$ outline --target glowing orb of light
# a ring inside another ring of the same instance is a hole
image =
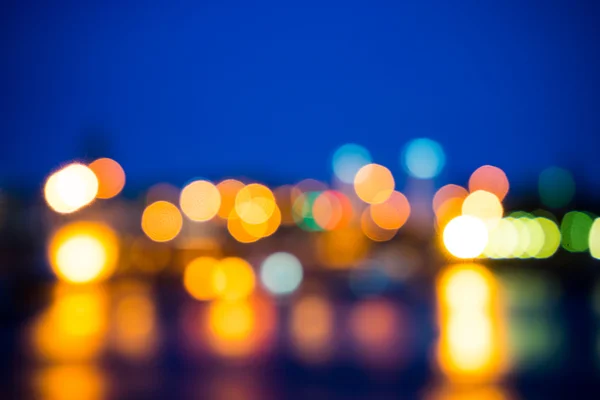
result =
[[[495,228],[502,217],[503,212],[503,208],[497,196],[489,192],[482,190],[477,190],[467,196],[462,205],[462,215],[470,215],[478,218],[484,222],[490,228]]]
[[[98,191],[96,197],[102,199],[108,199],[117,196],[122,190],[125,184],[125,172],[118,162],[109,158],[99,158],[90,164],[89,167],[95,174],[98,180]]]
[[[332,162],[334,173],[339,180],[348,184],[352,184],[356,173],[364,166],[371,162],[371,156],[368,150],[361,146],[356,144],[346,144],[342,146],[334,153]]]
[[[565,214],[561,223],[562,243],[565,249],[570,252],[583,252],[589,249],[589,234],[594,221],[589,215],[583,212],[576,211],[572,211]]]
[[[237,180],[233,179],[226,179],[217,184],[217,188],[219,191],[221,198],[221,202],[220,207],[218,212],[218,216],[223,219],[227,219],[231,213],[234,207],[235,203],[235,199],[239,191],[244,187],[243,183]]]
[[[589,238],[589,248],[591,256],[596,259],[600,259],[600,218],[596,218],[593,223],[590,229]]]
[[[447,201],[454,198],[462,199],[464,200],[469,194],[467,190],[461,186],[453,184],[449,184],[442,187],[438,190],[434,196],[432,203],[433,209],[436,214],[438,213],[438,209]]]
[[[559,228],[555,222],[549,219],[542,217],[537,217],[536,220],[540,225],[543,230],[544,234],[544,241],[543,245],[540,250],[535,257],[538,258],[547,258],[551,256],[556,252],[560,245],[561,241],[561,233]]]
[[[216,216],[219,211],[221,204],[221,195],[218,188],[211,182],[204,180],[197,180],[184,187],[180,196],[180,207],[184,214],[192,221],[201,222],[207,221]]]
[[[564,207],[570,203],[574,196],[576,186],[572,175],[568,170],[557,167],[551,167],[544,170],[540,175],[538,183],[538,188],[541,201],[546,206],[552,208],[559,208]]]
[[[55,211],[62,214],[72,213],[89,204],[94,200],[98,192],[98,179],[92,170],[87,166],[77,163],[72,163],[51,175],[46,182],[44,190],[45,199],[48,205]]]
[[[142,215],[142,219],[141,224],[143,232],[152,240],[156,242],[166,242],[175,238],[181,230],[183,223],[183,218],[178,208],[174,205],[166,201],[157,201],[146,207]]]
[[[224,280],[224,287],[220,290],[219,295],[220,298],[226,300],[237,300],[245,298],[252,294],[255,288],[255,276],[254,271],[249,263],[242,259],[237,257],[229,257],[220,261],[217,266],[218,272],[222,276],[218,278]]]
[[[479,218],[468,215],[463,215],[452,219],[446,226],[443,232],[443,241],[446,248],[453,256],[460,258],[474,258],[482,254],[486,247],[488,242],[488,230],[485,223]]]
[[[389,230],[399,229],[407,222],[411,209],[409,202],[404,194],[397,191],[394,191],[387,200],[382,203],[370,205],[371,219],[381,228]]]
[[[484,165],[473,172],[469,180],[468,186],[471,193],[472,192],[483,190],[493,194],[501,201],[505,198],[509,190],[509,181],[504,171],[497,167],[489,165]]]
[[[226,284],[224,274],[217,268],[218,262],[215,258],[209,257],[198,257],[190,262],[187,266],[184,272],[184,276],[183,280],[186,291],[193,297],[198,300],[210,300],[214,299],[223,291]]]
[[[284,252],[278,252],[271,255],[265,259],[261,266],[260,273],[260,279],[262,283],[269,292],[275,295],[285,295],[293,293],[301,284],[303,277],[303,270],[300,261],[292,254]]]
[[[445,155],[441,146],[438,142],[425,138],[417,138],[408,143],[403,152],[403,162],[406,172],[414,178],[423,179],[431,179],[437,176],[441,171],[445,164]]]
[[[106,278],[114,272],[118,257],[118,239],[115,232],[109,227],[103,224],[94,222],[76,222],[61,227],[51,238],[48,249],[48,257],[52,268],[57,277],[65,281],[73,283],[83,283],[100,280]]]
[[[370,204],[377,204],[386,201],[390,196],[394,190],[395,186],[395,182],[392,174],[388,168],[378,164],[369,164],[362,167],[357,173],[354,179],[354,188],[357,195],[363,201]]]
[[[236,196],[234,208],[237,214],[241,219],[250,224],[261,224],[267,221],[271,216],[277,206],[274,195],[268,187],[260,184],[250,184],[240,189]]]

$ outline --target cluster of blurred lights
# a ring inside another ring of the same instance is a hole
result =
[[[192,232],[200,232],[193,227],[212,226],[226,230],[232,238],[241,243],[252,243],[271,236],[282,226],[295,225],[306,232],[320,232],[316,247],[316,257],[323,265],[338,268],[354,265],[368,254],[371,242],[391,241],[411,217],[412,206],[405,195],[396,189],[396,181],[390,168],[374,162],[368,150],[357,144],[342,145],[333,155],[332,166],[336,180],[333,187],[312,179],[306,179],[294,185],[284,185],[273,190],[262,184],[229,179],[216,183],[203,179],[192,180],[181,189],[168,184],[158,184],[148,190],[140,225],[144,234],[153,242],[166,243],[178,238],[176,246],[185,246]],[[507,217],[502,203],[508,193],[510,185],[504,170],[485,164],[470,175],[467,188],[453,184],[442,186],[435,194],[432,202],[437,231],[446,250],[457,258],[549,258],[561,247],[570,252],[589,251],[594,258],[600,258],[600,223],[590,214],[577,211],[566,212],[559,227],[553,214],[511,214]],[[90,231],[90,226],[65,227],[65,232],[57,232],[50,243],[49,257],[57,276],[72,282],[84,282],[102,279],[115,269],[118,239],[109,226]],[[74,213],[98,199],[109,199],[119,195],[125,184],[125,172],[118,162],[109,158],[100,158],[87,165],[75,162],[62,167],[48,177],[44,189],[45,201],[58,214]],[[419,138],[409,142],[400,154],[400,161],[407,174],[414,179],[433,179],[441,174],[447,159],[440,144],[428,138]],[[575,193],[574,180],[569,171],[555,166],[542,171],[538,182],[541,202],[549,208],[562,208],[569,204]],[[222,268],[205,267],[202,272],[219,271],[207,281],[217,299],[225,289]],[[132,246],[131,262],[156,270],[170,261],[158,263],[145,257]],[[267,285],[266,289],[274,294],[287,290]],[[424,224],[416,214],[412,226]],[[189,274],[196,274],[197,270],[189,266]],[[208,266],[208,258],[197,262]],[[196,294],[199,299],[208,294]]]

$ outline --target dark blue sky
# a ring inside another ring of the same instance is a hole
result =
[[[99,1],[44,4],[14,0],[3,9],[2,31],[0,179],[36,188],[50,170],[67,160],[84,156],[82,131],[99,126],[106,130],[111,154],[124,165],[131,183],[167,179],[180,183],[194,175],[214,177],[240,174],[289,182],[308,177],[329,179],[331,154],[341,143],[356,142],[369,148],[375,160],[400,173],[397,154],[409,138],[425,136],[438,140],[447,152],[447,168],[441,180],[463,183],[473,169],[487,162],[502,167],[516,185],[524,184],[551,163],[571,167],[580,181],[597,184],[600,144],[600,5],[581,1],[508,2],[439,0],[425,1],[259,2],[192,1],[136,2]]]

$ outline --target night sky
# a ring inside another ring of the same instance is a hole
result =
[[[167,180],[180,184],[195,176],[215,177],[241,175],[286,183],[309,177],[327,180],[331,174],[331,154],[338,146],[352,141],[370,149],[374,159],[401,175],[398,154],[411,137],[429,137],[439,141],[447,152],[447,166],[438,183],[465,183],[469,173],[484,163],[503,167],[516,188],[531,183],[543,168],[553,164],[571,168],[581,183],[595,185],[600,165],[600,2],[569,0],[557,2],[423,1],[259,2],[190,1],[138,2],[84,1],[39,3],[25,0],[4,2],[0,24],[2,50],[0,112],[0,180],[25,187],[39,187],[48,172],[68,160],[96,156],[88,143],[91,132],[104,135],[104,146],[94,150],[119,160],[127,172],[129,186]]]

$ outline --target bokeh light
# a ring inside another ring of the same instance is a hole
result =
[[[100,158],[90,163],[89,167],[94,173],[98,180],[98,191],[96,197],[102,199],[108,199],[117,196],[122,190],[125,184],[125,172],[119,163],[112,159],[108,158]]]
[[[359,229],[352,227],[349,228],[325,232],[317,237],[316,251],[318,260],[326,267],[337,269],[341,269],[350,268],[365,257],[370,248],[370,242]]]
[[[483,221],[488,227],[490,229],[494,228],[498,223],[502,217],[503,213],[503,208],[497,196],[489,192],[482,190],[478,190],[473,192],[467,196],[462,205],[462,214],[476,217]]]
[[[357,173],[354,180],[354,188],[357,195],[360,199],[369,204],[377,204],[386,201],[394,191],[395,183],[393,176],[389,169],[379,164],[368,164],[361,168]]]
[[[461,215],[462,213],[462,207],[464,202],[464,198],[455,197],[451,197],[442,203],[436,211],[435,213],[436,217],[437,227],[442,230],[451,220]]]
[[[327,361],[330,357],[334,349],[334,311],[329,301],[321,296],[315,295],[304,296],[292,306],[290,322],[290,334],[294,347],[295,352],[299,357],[308,362],[317,363],[321,363]]]
[[[361,168],[371,162],[371,156],[368,150],[361,146],[356,144],[346,144],[342,146],[334,153],[332,163],[334,174],[341,182],[348,184],[352,184],[357,173]]]
[[[467,190],[461,186],[453,184],[448,184],[438,189],[433,199],[432,204],[434,212],[437,214],[441,206],[447,201],[454,198],[464,200],[469,194]]]
[[[303,269],[301,264],[297,257],[292,254],[284,252],[277,252],[267,257],[263,262],[260,269],[260,279],[264,287],[271,293],[275,295],[287,295],[292,293],[297,290],[301,283],[303,278]]]
[[[387,200],[382,203],[370,205],[370,211],[372,220],[381,228],[389,230],[400,229],[407,221],[410,215],[411,207],[405,195],[397,191],[394,191]]]
[[[600,218],[596,218],[593,223],[590,229],[589,236],[589,248],[591,256],[597,259],[600,259]]]
[[[181,230],[183,223],[183,218],[178,208],[174,205],[166,201],[157,201],[147,206],[142,215],[141,226],[144,233],[152,240],[156,242],[166,242],[175,238]]]
[[[85,283],[108,278],[114,271],[117,264],[119,252],[119,244],[117,235],[112,229],[103,223],[95,222],[74,222],[60,228],[53,234],[48,247],[48,257],[52,268],[57,277],[62,280],[73,283]]]
[[[158,333],[156,309],[153,299],[149,291],[145,287],[138,284],[126,282],[129,283],[122,288],[123,293],[119,298],[116,303],[112,336],[115,349],[122,355],[132,360],[141,361],[147,360],[154,356],[158,345]]]
[[[489,165],[484,165],[473,172],[468,182],[469,192],[475,192],[481,190],[494,194],[501,202],[505,197],[509,190],[509,182],[507,177],[503,170],[497,167]]]
[[[180,196],[180,206],[182,211],[190,220],[200,222],[207,221],[216,216],[220,209],[221,203],[221,196],[218,188],[211,182],[204,180],[197,180],[184,187]]]
[[[218,267],[218,260],[212,257],[204,257],[194,258],[186,267],[183,279],[184,287],[189,294],[196,299],[203,301],[215,299],[224,289],[226,285],[226,278],[224,274]]]
[[[562,208],[569,204],[575,195],[575,182],[571,173],[565,169],[557,167],[551,167],[544,170],[539,176],[538,187],[540,199],[546,207],[555,208]]]
[[[322,192],[305,192],[296,197],[292,209],[292,213],[297,226],[306,231],[313,232],[324,230],[317,222],[313,213],[315,211],[321,213],[324,211],[321,207],[321,205],[316,208],[314,206],[316,201],[320,196]],[[325,219],[323,215],[318,215],[322,222]]]
[[[322,230],[330,230],[342,228],[348,225],[352,216],[352,206],[348,198],[343,193],[333,190],[326,190],[317,196],[312,206],[312,215],[315,222]]]
[[[391,240],[397,233],[398,229],[385,229],[376,224],[372,217],[370,206],[363,210],[361,218],[360,224],[363,234],[370,239],[377,242],[383,242]]]
[[[108,396],[108,383],[101,368],[95,365],[81,364],[68,364],[60,365],[51,365],[35,371],[32,384],[36,399],[53,400],[73,400],[77,399],[98,400],[106,399]]]
[[[249,263],[238,257],[226,257],[217,264],[217,282],[223,282],[225,284],[218,283],[217,287],[222,286],[222,290],[219,291],[220,298],[227,300],[237,300],[245,298],[252,294],[255,288],[255,276],[254,271]]]
[[[555,254],[560,245],[562,239],[560,230],[556,223],[549,219],[541,217],[537,217],[536,220],[541,227],[544,233],[544,244],[535,256],[537,258],[548,258]]]
[[[513,256],[518,245],[519,237],[518,231],[510,219],[501,219],[493,229],[489,231],[489,237],[488,244],[484,252],[484,256],[492,258],[509,258]]]
[[[243,183],[237,180],[233,179],[226,179],[217,184],[217,188],[220,194],[221,199],[220,208],[219,206],[218,216],[223,219],[227,219],[231,213],[234,208],[235,204],[235,199],[239,191],[244,187]]]
[[[488,230],[485,224],[481,219],[467,215],[453,218],[445,227],[443,233],[443,242],[449,253],[458,258],[474,258],[482,254],[486,247],[488,242]]]
[[[440,276],[437,283],[437,292],[439,312],[438,321],[441,332],[437,352],[437,358],[440,369],[451,381],[479,382],[496,379],[503,373],[506,365],[502,326],[500,324],[497,284],[492,274],[483,266],[476,264],[463,264],[447,268]]]
[[[237,241],[241,243],[252,243],[258,241],[262,236],[254,235],[246,229],[247,224],[238,216],[234,208],[230,214],[227,221],[227,228],[230,235]],[[266,228],[261,224],[258,228],[265,228],[261,232],[265,231],[266,233]]]
[[[571,211],[564,215],[561,224],[562,244],[565,249],[570,252],[583,252],[588,250],[589,242],[589,236],[592,225],[594,221],[592,217],[585,213],[577,211]]]
[[[443,168],[446,160],[444,152],[440,144],[433,140],[425,138],[417,138],[408,143],[403,152],[403,164],[406,171],[410,176],[420,179],[431,179],[437,176]]]
[[[45,184],[44,193],[45,199],[50,208],[59,213],[63,214],[72,213],[89,204],[95,199],[98,192],[98,179],[92,170],[87,166],[77,163],[72,163],[49,176]]]
[[[31,348],[41,360],[52,362],[75,363],[95,360],[99,357],[106,346],[108,329],[108,306],[107,295],[104,290],[96,285],[74,286],[61,286],[55,288],[50,305],[34,321],[31,327]]]
[[[235,210],[238,216],[244,221],[251,224],[261,224],[267,221],[274,211],[276,207],[275,197],[269,188],[260,184],[250,184],[239,190],[235,200]]]
[[[269,344],[270,338],[276,323],[276,315],[271,304],[262,299],[254,298],[235,301],[229,301],[217,300],[209,304],[206,317],[207,339],[211,349],[219,355],[225,357],[240,358],[254,356]]]

